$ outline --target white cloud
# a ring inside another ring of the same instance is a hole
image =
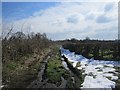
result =
[[[33,16],[20,20],[16,21],[14,21],[14,26],[15,24],[14,30],[20,30],[22,26],[23,26],[24,33],[25,32],[26,32],[25,30],[29,29],[27,28],[31,29],[32,32],[37,32],[50,34],[48,36],[54,35],[57,37],[55,38],[50,37],[50,38],[55,39],[61,39],[75,37],[81,39],[86,38],[84,37],[88,36],[91,38],[97,38],[98,31],[103,30],[105,31],[102,33],[106,33],[105,30],[110,30],[114,27],[117,27],[118,12],[117,3],[112,3],[112,7],[111,8],[107,6],[109,3],[101,2],[93,2],[71,3],[72,2],[66,3],[62,2],[57,6],[51,7],[45,10],[36,12],[33,15]],[[59,32],[61,35],[65,33],[69,33],[67,35],[59,38],[56,36]],[[109,37],[106,37],[102,39],[109,39]],[[96,20],[100,20],[101,23],[100,23]],[[106,7],[108,8],[106,10],[105,10]],[[23,25],[23,23],[25,23],[24,26]],[[114,37],[112,38],[114,39],[116,38]],[[117,32],[117,30],[114,31]],[[109,32],[113,33],[111,31]],[[111,40],[112,37],[110,37]],[[108,11],[106,11],[107,10],[108,9]]]
[[[4,2],[76,2],[74,1],[79,2],[118,2],[120,0],[16,0],[18,1],[14,0],[1,0]]]

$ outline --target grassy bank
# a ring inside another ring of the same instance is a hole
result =
[[[67,72],[62,65],[60,56],[59,52],[59,48],[57,46],[53,51],[52,53],[53,55],[48,61],[46,72],[47,78],[48,78],[50,83],[60,84],[61,82],[61,78],[63,75],[64,79],[66,74],[67,76]]]
[[[37,54],[34,54],[36,53],[26,55],[20,58],[20,60],[10,61],[3,64],[3,83],[6,87],[11,88],[24,88],[28,85],[35,79],[42,64],[41,62],[42,62],[47,55],[51,50],[50,48],[47,48],[41,51],[41,53]]]
[[[81,85],[82,81],[81,77],[80,79],[78,74],[78,76],[71,71],[73,70],[66,70],[62,64],[61,57],[59,52],[59,48],[58,47],[54,49],[53,54],[53,55],[48,61],[46,72],[46,78],[48,78],[48,83],[52,83],[57,84],[55,85],[59,87],[60,86],[62,81],[61,78],[62,76],[67,82],[66,87],[64,87],[68,89],[71,88],[79,88]]]

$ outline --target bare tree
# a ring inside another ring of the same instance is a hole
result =
[[[3,39],[8,39],[8,38],[12,32],[14,28],[13,22],[10,26],[11,27],[4,26],[3,24],[2,33],[2,39],[5,40]],[[6,31],[5,29],[6,27]],[[8,31],[7,32],[7,30],[8,30]]]

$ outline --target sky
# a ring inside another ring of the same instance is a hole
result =
[[[42,33],[46,33],[48,37],[49,38],[53,40],[59,40],[75,38],[78,39],[85,39],[86,37],[90,37],[90,39],[110,40],[114,40],[117,39],[118,31],[118,4],[115,2],[3,2],[2,7],[3,30],[3,32],[7,32],[8,28],[12,25],[14,26],[13,32],[16,32],[21,30],[21,27],[23,27],[22,31],[25,33],[31,32],[38,33],[36,32]]]

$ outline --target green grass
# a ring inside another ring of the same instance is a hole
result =
[[[52,52],[53,56],[54,57],[51,57],[48,61],[46,72],[47,78],[49,79],[49,83],[53,83],[57,85],[58,82],[62,83],[61,82],[61,77],[63,77],[66,81],[67,79],[67,83],[66,87],[67,89],[72,88],[78,88],[82,85],[80,84],[84,82],[83,81],[82,79],[85,77],[80,75],[81,77],[81,78],[78,76],[72,73],[74,72],[71,72],[71,73],[64,68],[61,61],[60,55],[58,51],[60,49],[56,48],[55,47],[53,54]],[[75,83],[73,83],[72,77],[74,77],[75,81]],[[80,65],[80,63],[77,63],[77,67],[81,66]],[[71,64],[73,63],[68,61],[69,64]]]
[[[58,53],[57,55],[53,56],[54,57],[48,60],[49,62],[48,63],[46,73],[47,71],[47,77],[48,77],[50,82],[55,83],[61,81],[61,77],[65,72],[65,70],[61,63],[60,57]]]
[[[89,57],[93,57],[93,54],[91,53],[89,53]]]
[[[112,59],[113,57],[111,54],[109,55],[104,55],[103,58],[108,59]]]
[[[80,67],[81,66],[79,61],[76,65],[76,67]]]
[[[14,62],[10,62],[12,63],[7,64],[6,67],[7,68],[11,70],[15,70],[18,65],[18,64]]]

